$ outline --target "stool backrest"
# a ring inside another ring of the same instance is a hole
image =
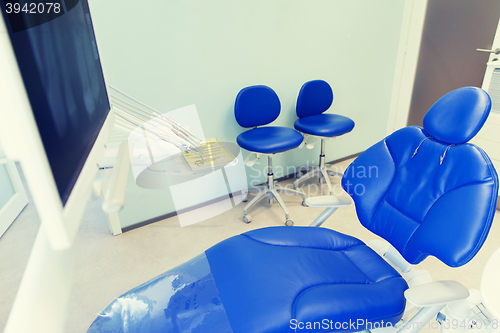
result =
[[[274,90],[267,86],[263,85],[256,85],[244,88],[239,92],[236,98],[234,110],[236,120],[241,127],[253,127],[265,125],[271,123],[280,115],[281,105],[278,97]]]
[[[300,89],[296,105],[296,113],[299,118],[320,114],[328,110],[333,102],[333,92],[329,84],[322,80],[314,80],[305,83]]]

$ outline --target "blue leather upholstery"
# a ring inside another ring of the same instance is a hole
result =
[[[278,97],[274,90],[269,87],[262,85],[257,85],[244,88],[237,95],[235,102],[235,118],[239,125],[243,127],[253,127],[265,125],[271,123],[280,115],[281,105]]]
[[[300,89],[296,105],[296,112],[298,117],[301,118],[323,113],[329,109],[333,102],[333,92],[329,84],[322,80],[314,80],[305,83]]]
[[[297,99],[296,108],[296,113],[299,118],[294,124],[295,129],[304,134],[320,137],[321,143],[321,147],[318,166],[311,169],[305,174],[294,182],[294,187],[298,189],[301,183],[312,177],[320,177],[321,185],[324,180],[328,188],[328,193],[333,194],[333,187],[330,180],[328,171],[336,171],[328,168],[325,164],[325,138],[335,137],[351,132],[355,125],[354,121],[344,116],[333,114],[323,113],[329,109],[333,101],[333,93],[329,84],[321,79],[307,82],[302,86]]]
[[[467,142],[478,133],[488,116],[491,108],[491,100],[488,94],[482,89],[475,87],[464,87],[453,91],[443,96],[429,109],[424,118],[423,122],[423,126],[429,135],[442,142],[452,144],[461,144]]]
[[[89,329],[87,333],[175,333],[179,332],[210,333],[308,332],[357,331],[383,324],[396,323],[401,318],[405,305],[403,293],[407,288],[406,282],[389,264],[361,241],[329,229],[306,227],[283,227],[257,229],[228,239],[209,249],[203,254],[133,289],[117,298],[101,312]],[[292,329],[294,322],[298,327],[305,322],[321,322],[321,329]],[[344,325],[340,329],[335,324]]]
[[[263,85],[258,85],[243,88],[237,96],[235,103],[235,116],[239,125],[243,127],[254,127],[268,124],[276,119],[280,112],[281,107],[279,99],[273,89]],[[303,140],[303,136],[298,132],[292,129],[285,127],[269,126],[249,130],[240,134],[237,138],[239,146],[252,152],[268,154],[280,153],[295,148],[299,146]]]
[[[295,148],[300,145],[303,140],[303,136],[298,132],[292,129],[284,127],[276,127],[271,126],[267,127],[262,127],[249,130],[240,134],[237,138],[237,142],[240,147],[253,152],[269,154],[283,152]]]
[[[298,131],[311,135],[326,137],[333,137],[342,135],[352,131],[355,125],[354,121],[347,117],[334,114],[319,114],[299,119],[295,121],[294,126]]]
[[[312,227],[271,227],[251,231],[228,239],[207,250],[205,254],[119,297],[99,315],[88,332],[185,332],[254,333],[359,331],[385,323],[396,323],[402,316],[405,305],[404,292],[408,286],[401,276],[383,259],[358,239],[328,229]],[[451,118],[432,128],[433,138],[421,127],[409,127],[399,130],[365,151],[347,169],[342,179],[342,186],[354,199],[359,220],[365,227],[389,241],[409,262],[416,265],[431,254],[450,266],[460,266],[468,262],[482,246],[493,220],[498,190],[498,177],[487,155],[480,148],[468,143],[456,145],[435,138],[458,139],[450,127],[459,126],[467,133],[477,132],[478,122],[461,123],[457,118],[468,118],[468,109],[450,112],[449,104],[441,101],[436,103],[427,121],[436,125],[443,114],[449,114]],[[489,112],[489,104],[478,98],[484,93],[476,89],[465,89],[451,95],[461,100],[464,94],[478,103],[468,106],[478,114],[477,105],[484,105],[483,114]],[[306,323],[314,323],[311,330]]]
[[[333,101],[333,92],[329,84],[322,80],[314,80],[305,83],[299,92],[296,105],[296,113],[299,118],[294,125],[295,129],[306,134],[325,137],[331,137],[338,136],[350,132],[354,128],[355,124],[351,119],[344,116],[333,114],[322,114],[329,109]]]
[[[466,137],[453,133],[457,125],[469,136],[479,130],[478,125],[484,122],[478,115],[475,120],[464,124],[461,119],[470,119],[469,112],[479,115],[489,114],[490,103],[484,103],[484,92],[476,87],[457,90],[445,96],[435,104],[426,116],[424,124],[431,124],[433,138],[421,127],[409,127],[399,130],[367,150],[356,159],[345,172],[342,181],[342,186],[354,199],[359,220],[367,228],[390,242],[404,257],[409,263],[418,264],[430,254],[452,267],[462,266],[473,258],[482,245],[490,228],[494,215],[498,190],[498,177],[490,160],[483,150],[472,144],[455,145],[436,140],[436,137],[457,142]],[[459,102],[469,108],[454,108]],[[471,105],[470,100],[478,102]],[[456,98],[458,102],[449,99]],[[479,106],[483,107],[482,113]]]
[[[291,332],[290,323],[294,318],[298,322],[316,321],[320,322],[325,319],[340,323],[361,319],[375,323],[380,321],[396,323],[401,317],[405,306],[403,293],[407,288],[407,284],[401,276],[377,254],[357,239],[328,229],[308,227],[271,227],[252,231],[228,239],[207,250],[206,254],[230,323],[234,332]],[[329,329],[303,330],[309,332],[329,332]],[[362,330],[365,326],[359,326],[357,330]]]

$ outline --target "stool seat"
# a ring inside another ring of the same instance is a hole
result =
[[[302,134],[290,128],[282,127],[269,126],[267,127],[262,127],[249,130],[240,134],[237,138],[237,142],[240,147],[253,152],[267,154],[271,154],[283,152],[295,148],[299,146],[303,140]]]
[[[347,117],[335,114],[320,114],[301,118],[295,121],[294,125],[295,129],[303,133],[316,136],[327,137],[333,137],[342,135],[348,133],[353,129],[355,125],[354,121]]]

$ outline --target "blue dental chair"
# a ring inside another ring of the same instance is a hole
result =
[[[194,333],[225,332],[349,332],[396,324],[403,316],[407,299],[422,307],[417,320],[430,320],[449,302],[469,296],[450,282],[433,282],[410,288],[399,272],[381,256],[358,239],[326,228],[310,227],[269,227],[234,236],[214,246],[190,261],[120,296],[105,309],[93,323],[88,332],[190,332]],[[450,267],[462,266],[472,259],[484,243],[493,219],[498,191],[498,177],[488,156],[479,148],[467,142],[478,132],[488,116],[491,106],[490,97],[480,88],[466,87],[448,93],[431,107],[424,118],[424,128],[412,127],[403,128],[370,147],[352,163],[343,175],[342,186],[354,200],[359,220],[365,227],[388,241],[399,255],[397,261],[418,264],[431,254]],[[324,206],[333,209],[341,205],[337,197],[308,198],[310,206]]]
[[[238,94],[236,98],[234,110],[236,120],[241,127],[248,128],[253,128],[240,134],[237,138],[237,142],[240,147],[256,154],[258,159],[263,154],[268,156],[268,161],[267,184],[264,186],[258,186],[247,189],[250,192],[257,192],[257,195],[245,206],[243,220],[246,224],[251,222],[251,217],[248,213],[249,209],[262,199],[267,198],[271,205],[273,198],[278,202],[285,214],[285,225],[289,226],[293,225],[293,221],[289,218],[289,212],[279,193],[284,193],[290,195],[299,195],[305,201],[305,193],[296,189],[283,188],[275,184],[272,165],[272,159],[274,154],[281,153],[298,147],[303,142],[303,136],[297,131],[287,127],[271,126],[257,127],[269,124],[276,120],[280,113],[281,108],[281,104],[277,95],[271,88],[263,85],[257,85],[244,88]],[[246,164],[251,166],[255,161]],[[246,196],[243,201],[248,201]]]
[[[342,176],[343,175],[325,165],[325,140],[331,138],[337,137],[347,133],[351,132],[355,125],[354,121],[347,117],[341,115],[325,113],[331,106],[333,102],[333,92],[329,84],[322,80],[314,80],[305,83],[301,88],[297,98],[296,109],[296,113],[299,118],[294,125],[295,129],[306,135],[306,142],[308,136],[319,138],[321,142],[319,161],[319,166],[307,168],[307,172],[294,182],[295,189],[298,189],[302,182],[313,177],[319,177],[321,188],[324,180],[328,188],[330,196],[333,192],[333,188],[329,176],[332,175]]]

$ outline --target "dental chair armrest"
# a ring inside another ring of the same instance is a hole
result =
[[[407,289],[404,294],[405,298],[411,303],[417,307],[431,307],[441,305],[445,305],[452,302],[465,299],[469,297],[469,290],[457,281],[447,280],[442,281],[437,281],[424,284],[411,288]]]
[[[366,242],[366,246],[367,245],[381,256],[385,258],[392,266],[400,270],[401,273],[407,273],[411,271],[413,267],[412,265],[408,263],[405,259],[388,241],[381,239],[373,239],[375,240],[370,240]]]
[[[327,208],[310,224],[310,226],[317,227],[321,226],[338,208],[348,206],[351,204],[351,200],[347,198],[343,197],[333,196],[317,196],[305,199],[305,205],[309,207],[313,207],[315,208],[319,207],[323,207]]]
[[[315,207],[313,208],[321,207],[325,207],[325,208],[329,207],[336,208],[348,206],[352,203],[350,198],[330,195],[328,196],[320,196],[310,197],[305,200],[305,204],[309,207]]]

